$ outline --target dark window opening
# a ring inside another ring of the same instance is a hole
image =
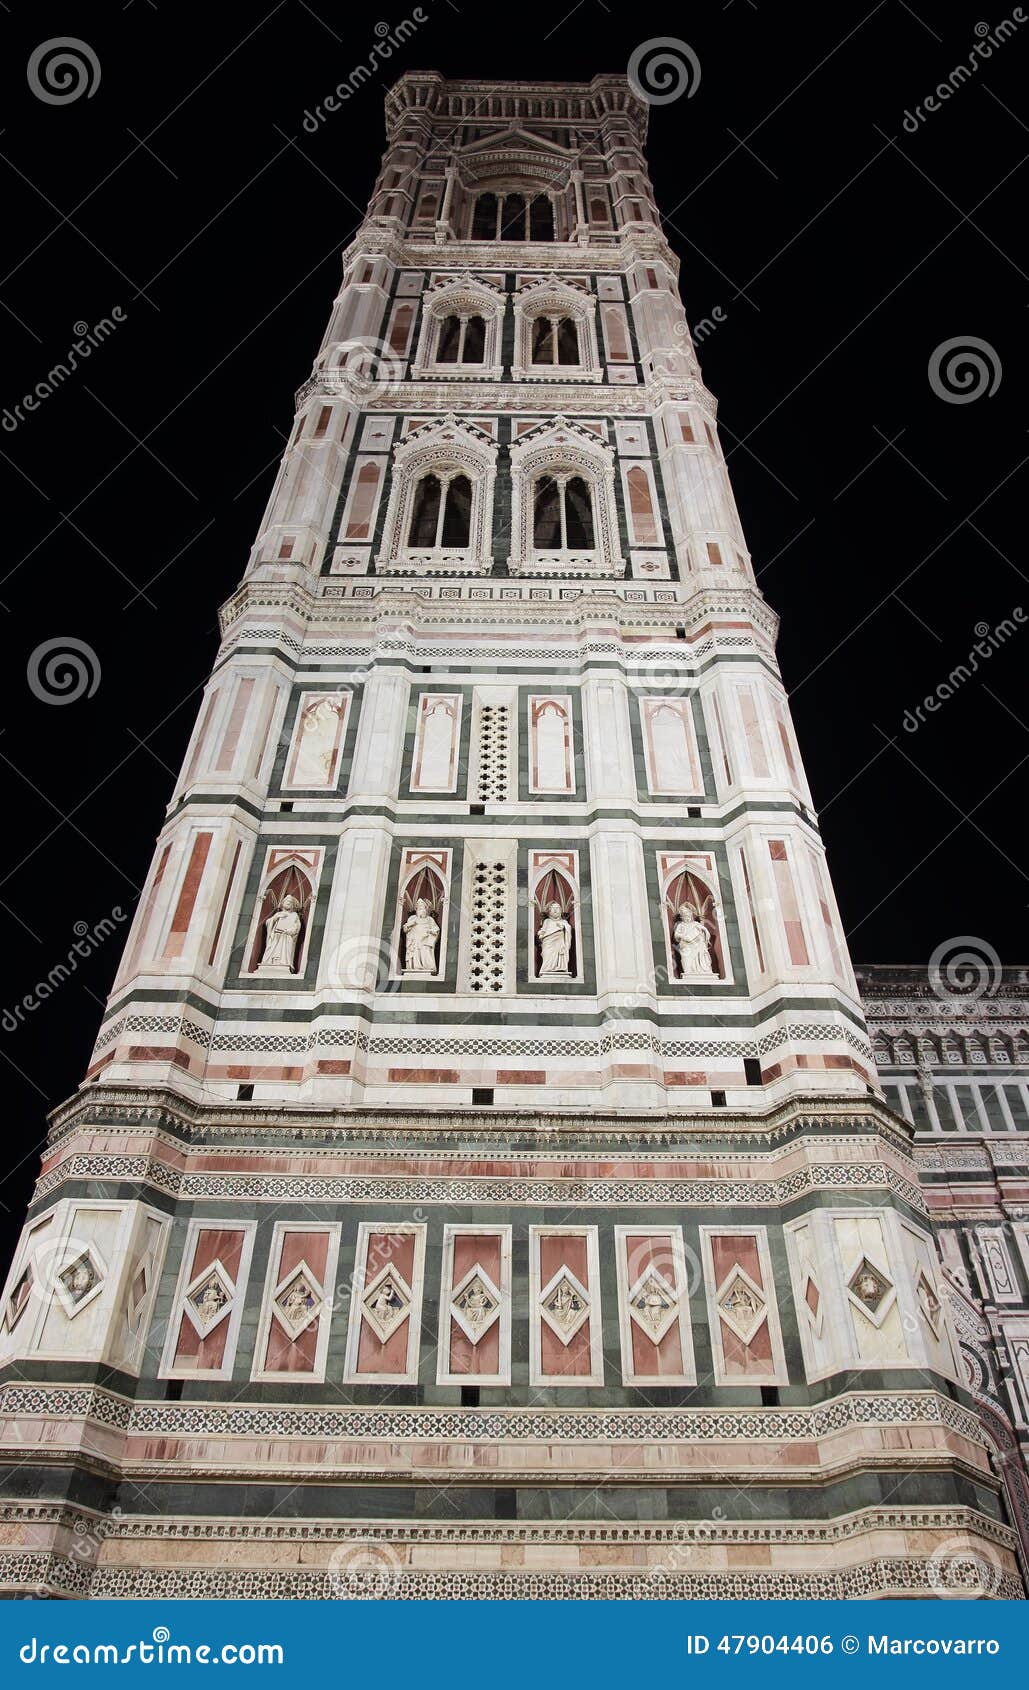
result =
[[[249,1101],[253,1099],[254,1093],[254,1087],[253,1083],[240,1083],[237,1089],[237,1101]]]
[[[435,547],[440,510],[441,488],[439,480],[433,475],[425,475],[417,484],[412,512],[409,536],[409,544],[413,547]]]
[[[524,197],[517,194],[506,194],[503,198],[501,213],[500,238],[504,240],[521,240],[525,238],[526,209]]]
[[[495,1491],[495,1500],[494,1517],[498,1520],[515,1520],[517,1516],[517,1493],[512,1489],[505,1489]]]
[[[722,1108],[726,1107],[726,1094],[724,1090],[712,1090],[711,1095],[711,1103],[713,1108]]]
[[[473,1105],[484,1106],[492,1106],[494,1103],[494,1088],[473,1088],[472,1093],[472,1101]]]
[[[458,363],[461,332],[461,323],[459,317],[451,315],[445,318],[440,329],[437,353],[437,363]]]
[[[562,318],[557,327],[557,345],[558,353],[557,362],[562,365],[574,365],[579,363],[579,352],[577,328],[573,320],[569,318]]]
[[[594,541],[592,506],[589,487],[581,477],[573,477],[565,484],[564,491],[566,534],[566,544],[568,548],[583,549],[592,549]]]
[[[472,238],[490,240],[496,238],[497,210],[497,199],[495,194],[487,193],[478,196],[475,203],[472,232]]]
[[[483,363],[485,355],[485,338],[486,326],[483,318],[477,316],[469,318],[465,325],[465,332],[462,363]]]
[[[763,1081],[760,1060],[756,1058],[744,1058],[744,1065],[745,1078],[747,1085],[762,1085]]]
[[[537,195],[530,203],[530,238],[534,241],[551,241],[555,239],[553,206],[549,198],[543,195]]]
[[[442,530],[442,546],[447,547],[468,547],[470,538],[471,500],[471,483],[465,475],[458,475],[451,480],[447,489]]]
[[[480,1388],[477,1386],[462,1386],[460,1389],[460,1405],[463,1407],[478,1407],[480,1402]]]

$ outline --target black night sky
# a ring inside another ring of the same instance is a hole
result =
[[[779,654],[855,960],[921,963],[948,938],[972,934],[1009,964],[1029,960],[1023,843],[1029,731],[1022,676],[1029,651],[1029,590],[1022,530],[1028,448],[1022,392],[1029,277],[1021,265],[1029,144],[1026,108],[1029,17],[1016,6],[893,0],[811,9],[751,0],[693,8],[587,0],[487,9],[456,0],[425,0],[414,37],[312,136],[302,119],[413,8],[404,0],[373,8],[291,0],[239,9],[133,0],[122,9],[38,6],[3,18],[6,128],[0,146],[6,202],[3,272],[3,455],[8,487],[0,591],[8,695],[0,751],[7,802],[1,866],[2,1008],[16,1003],[71,948],[77,928],[134,906],[216,647],[216,610],[238,582],[339,280],[341,254],[361,217],[383,147],[382,91],[406,69],[545,80],[624,71],[637,46],[664,36],[686,41],[701,69],[691,94],[651,108],[649,161],[669,240],[682,261],[682,288],[707,382],[717,396],[731,473],[762,589],[783,620]],[[34,1177],[45,1112],[80,1082],[123,938],[119,933],[23,1023],[0,1033],[8,1138],[0,1200],[15,1231]],[[59,105],[39,99],[27,74],[34,48],[61,35],[87,40],[101,71],[90,96]],[[41,642],[82,640],[99,659],[94,695],[62,707],[35,697],[26,672]],[[84,367],[27,416],[13,410],[78,336],[115,309],[124,318]],[[914,710],[971,652],[978,637],[990,656],[913,732]],[[961,363],[956,393],[938,392],[950,342],[972,347],[984,379]],[[1008,38],[967,73],[976,44],[1008,18]],[[924,104],[948,78],[950,97]]]

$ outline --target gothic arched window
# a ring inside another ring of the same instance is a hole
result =
[[[465,548],[469,545],[472,495],[471,484],[467,476],[460,474],[453,477],[447,484],[440,543],[445,547]]]
[[[430,473],[421,477],[415,487],[408,541],[411,549],[468,548],[470,541],[472,490],[469,478],[462,473],[437,475]]]
[[[531,360],[534,365],[576,365],[580,362],[577,324],[569,317],[541,315],[533,320],[531,328]]]
[[[441,487],[439,479],[435,475],[429,474],[420,478],[415,489],[408,542],[411,547],[420,549],[435,546],[440,517]]]
[[[464,320],[464,338],[459,361],[468,364],[481,364],[485,359],[486,325],[482,317],[474,316]]]
[[[448,315],[441,320],[435,357],[438,364],[481,364],[485,361],[486,325],[482,316],[469,316]]]
[[[544,474],[535,483],[533,505],[533,545],[537,550],[563,550],[592,551],[595,546],[595,529],[591,488],[583,476]]]
[[[441,323],[435,360],[440,363],[456,363],[460,361],[459,357],[462,326],[461,319],[455,315],[445,317]]]

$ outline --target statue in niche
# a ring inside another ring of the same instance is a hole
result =
[[[426,899],[417,899],[414,912],[406,919],[403,928],[405,943],[405,972],[432,975],[436,973],[436,944],[440,930]]]
[[[710,936],[706,927],[699,919],[697,909],[692,905],[683,905],[678,911],[673,933],[673,939],[679,958],[682,978],[714,976],[714,971],[710,947]]]
[[[262,970],[280,973],[292,973],[295,954],[302,927],[299,899],[288,893],[278,908],[265,921],[265,946],[260,966]]]
[[[555,901],[548,906],[547,914],[539,927],[537,936],[540,944],[540,957],[539,976],[568,975],[572,934],[571,925],[565,917],[560,904]]]

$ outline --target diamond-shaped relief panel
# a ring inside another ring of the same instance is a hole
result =
[[[631,1315],[645,1335],[655,1344],[659,1344],[676,1318],[679,1300],[677,1294],[664,1276],[656,1268],[650,1267],[643,1273],[629,1294],[629,1306]]]
[[[306,1266],[300,1266],[279,1289],[273,1300],[274,1311],[289,1335],[296,1337],[317,1317],[321,1303],[321,1294]]]
[[[501,1300],[499,1291],[480,1265],[476,1264],[457,1286],[451,1300],[451,1312],[458,1325],[474,1345],[490,1328],[500,1313]]]
[[[850,1278],[848,1288],[859,1304],[873,1316],[879,1314],[887,1297],[893,1288],[891,1281],[865,1256],[859,1263]]]
[[[767,1307],[765,1299],[760,1290],[738,1264],[730,1274],[718,1296],[717,1304],[720,1315],[729,1327],[744,1344],[750,1344],[766,1317]]]
[[[188,1293],[186,1301],[191,1317],[201,1336],[209,1332],[225,1314],[232,1299],[232,1292],[215,1264]]]
[[[90,1247],[81,1252],[57,1274],[57,1291],[67,1314],[72,1317],[99,1293],[105,1278],[103,1267]]]
[[[375,1278],[364,1294],[362,1305],[365,1316],[381,1343],[386,1343],[409,1314],[412,1298],[410,1289],[400,1274],[390,1267],[385,1267]]]
[[[567,1345],[589,1317],[590,1305],[588,1293],[571,1271],[566,1268],[560,1268],[541,1295],[540,1306],[543,1317],[562,1344]]]

